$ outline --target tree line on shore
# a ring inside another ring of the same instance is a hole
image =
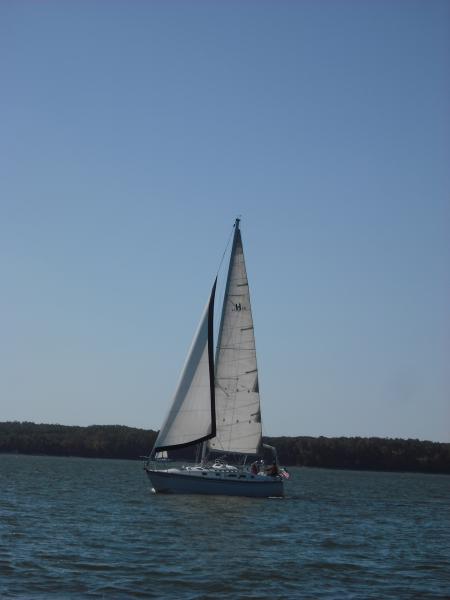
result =
[[[409,471],[450,474],[450,444],[412,439],[345,437],[335,438],[298,436],[300,437],[264,437],[264,442],[276,447],[280,464],[285,465],[368,470]],[[0,453],[43,454],[57,456],[73,456],[99,458],[135,459],[149,454],[157,435],[156,431],[116,425],[95,425],[86,427],[49,424],[37,424],[29,422],[0,422]]]

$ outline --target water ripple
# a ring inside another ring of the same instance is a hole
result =
[[[190,496],[154,496],[138,462],[0,455],[0,597],[5,598],[171,598],[183,600],[246,598],[336,598],[437,599],[450,597],[450,506],[450,477],[441,476],[293,469],[287,497],[281,500]]]

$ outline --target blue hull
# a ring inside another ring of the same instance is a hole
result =
[[[283,483],[282,479],[267,477],[241,480],[237,479],[203,477],[200,473],[199,475],[185,474],[181,472],[171,472],[146,468],[147,474],[156,493],[189,494],[226,495],[235,496],[258,497],[279,497],[284,496]]]

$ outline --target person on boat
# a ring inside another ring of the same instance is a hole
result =
[[[274,461],[271,466],[269,466],[266,470],[266,474],[269,476],[277,476],[279,473],[278,467],[275,461]]]
[[[251,465],[251,473],[255,475],[258,474],[259,470],[258,465],[258,461],[254,461]]]

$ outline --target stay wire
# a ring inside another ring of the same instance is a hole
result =
[[[218,269],[217,270],[217,276],[220,271],[222,265],[229,246],[234,230],[235,226],[234,224],[229,235],[227,243],[221,258]]]

